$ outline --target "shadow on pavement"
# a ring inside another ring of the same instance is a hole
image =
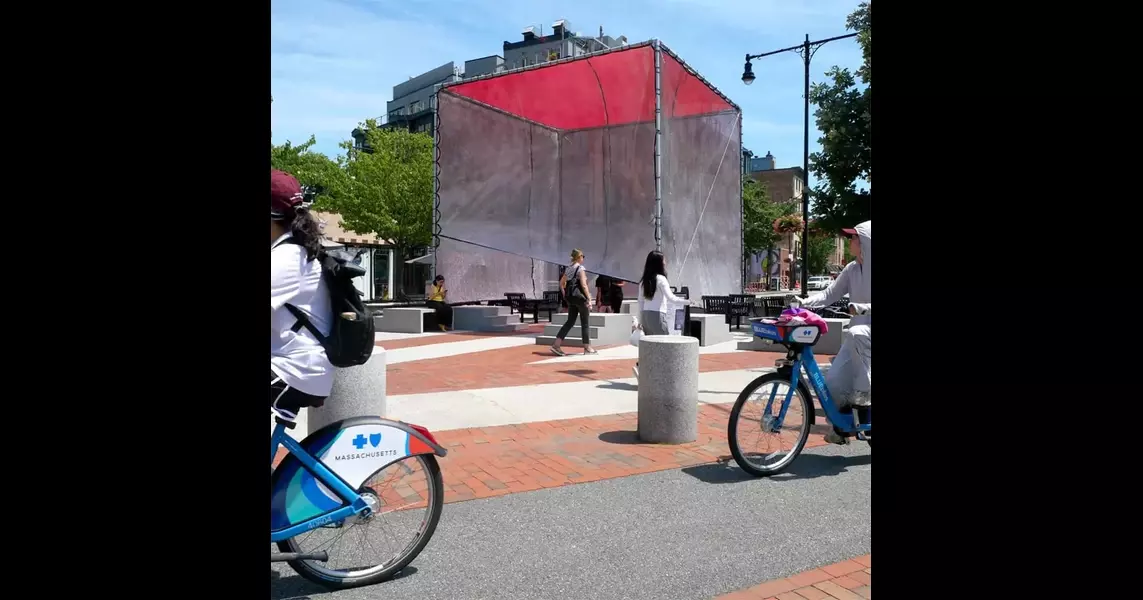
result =
[[[803,453],[782,473],[769,477],[769,479],[780,481],[795,479],[810,479],[825,476],[835,476],[853,467],[871,464],[871,454],[864,454],[853,456],[824,455]],[[726,483],[737,483],[761,478],[757,478],[745,472],[729,457],[723,457],[719,462],[683,468],[683,472],[705,483],[719,484]]]
[[[271,570],[271,600],[310,600],[334,593],[334,591],[311,582],[290,571],[290,576],[284,577],[277,571]],[[386,583],[414,575],[418,571],[415,566],[409,565],[386,582],[378,583],[368,588],[377,588],[380,596]]]
[[[586,379],[593,379],[587,376],[598,372],[590,369],[569,369],[567,370],[562,370],[558,372]]]
[[[629,391],[638,391],[638,386],[634,384],[628,383],[610,381],[602,384],[595,386],[600,389],[611,389]]]
[[[599,440],[607,443],[628,445],[633,444],[641,444],[645,443],[640,440],[636,431],[611,431],[602,433],[598,437]]]

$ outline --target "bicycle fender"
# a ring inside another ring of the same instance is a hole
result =
[[[389,465],[408,457],[425,454],[446,455],[447,451],[409,424],[373,416],[363,416],[332,423],[306,437],[300,444],[306,451],[319,460],[349,487],[358,490],[369,476]],[[271,530],[277,531],[344,506],[346,502],[321,482],[294,457],[289,454],[271,475]]]

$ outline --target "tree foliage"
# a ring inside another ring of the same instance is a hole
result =
[[[328,200],[330,194],[342,187],[343,174],[338,164],[323,154],[311,151],[311,147],[317,142],[312,135],[305,143],[294,145],[288,141],[278,146],[271,145],[271,168],[290,173],[297,179],[309,197],[320,204]]]
[[[854,73],[836,66],[827,72],[828,82],[812,85],[810,100],[816,106],[815,115],[817,127],[823,134],[818,140],[822,150],[812,154],[810,170],[819,181],[812,194],[814,214],[824,229],[834,232],[871,218],[871,190],[858,190],[857,183],[862,179],[871,186],[871,2],[863,2],[846,20],[847,29],[857,32],[857,40],[862,50],[864,64]],[[858,84],[858,80],[864,85],[863,90]]]
[[[382,129],[375,120],[368,120],[359,127],[366,135],[367,143],[372,152],[366,152],[355,149],[351,140],[340,144],[347,153],[338,159],[343,175],[340,185],[321,207],[339,214],[343,228],[361,234],[374,234],[408,253],[419,247],[431,245],[433,197],[432,186],[432,139],[428,134],[410,132],[404,129]]]
[[[811,232],[807,249],[808,268],[808,272],[810,276],[826,274],[836,247],[836,238],[830,234]]]
[[[774,221],[781,216],[793,213],[796,207],[793,202],[775,202],[770,199],[765,185],[751,178],[746,178],[743,183],[743,222],[744,254],[748,256],[768,250],[778,244],[784,235],[775,232],[773,228]]]

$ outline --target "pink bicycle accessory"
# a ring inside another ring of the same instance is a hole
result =
[[[777,320],[778,324],[786,324],[792,321],[796,324],[807,324],[819,326],[822,334],[828,333],[828,324],[825,319],[813,312],[800,308],[794,308],[790,307],[782,311]]]

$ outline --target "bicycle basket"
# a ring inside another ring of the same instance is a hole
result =
[[[775,319],[762,319],[751,322],[753,334],[757,337],[775,342],[786,344],[795,343],[805,345],[813,345],[820,339],[821,333],[819,326],[810,324],[794,325],[795,326],[779,324]]]

